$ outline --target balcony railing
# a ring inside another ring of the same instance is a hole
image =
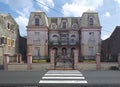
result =
[[[49,46],[60,45],[79,45],[79,42],[78,41],[74,42],[68,41],[49,41]]]

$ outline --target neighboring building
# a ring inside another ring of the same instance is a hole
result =
[[[102,42],[102,60],[105,61],[117,61],[118,54],[120,53],[120,26],[116,26],[115,30],[113,32],[109,38],[103,41]]]
[[[79,52],[79,60],[84,57],[84,59],[95,59],[96,52],[97,53],[101,51],[101,26],[99,21],[98,14],[97,12],[88,11],[83,13],[82,17],[47,17],[45,13],[46,12],[37,11],[35,12],[31,12],[27,28],[27,53],[32,53],[33,57],[33,59],[35,58],[39,58],[43,59],[50,54],[50,50],[53,49],[55,50],[56,55],[68,55],[68,54],[72,55],[74,50],[77,49]]]
[[[19,35],[18,37],[19,34],[18,25],[15,21],[10,14],[4,14],[0,13],[0,65],[3,65],[3,54],[7,54],[6,53],[12,56],[18,53],[18,39]]]
[[[27,62],[27,58],[26,53],[27,55],[26,51],[27,53],[27,40],[25,36],[24,37],[20,36],[19,37],[19,44],[20,42],[19,47],[19,53],[22,54],[22,60],[25,62]]]

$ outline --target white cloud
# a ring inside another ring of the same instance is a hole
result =
[[[110,33],[109,35],[107,34],[105,36],[104,34],[101,38],[103,39],[101,40],[104,40],[110,37]]]
[[[35,0],[37,3],[42,9],[46,11],[49,11],[49,8],[48,7],[53,8],[54,7],[54,3],[53,0]],[[47,7],[47,6],[49,6]]]
[[[29,15],[30,17],[30,12],[34,11],[35,9],[34,4],[33,4],[35,0],[0,0],[0,2],[7,4],[10,8],[18,14],[18,18],[17,16],[15,19],[19,26],[20,32],[20,33],[22,36],[26,35],[26,27],[28,23]],[[54,3],[53,0],[36,0],[50,7],[54,7]],[[49,8],[40,4],[41,3],[35,2],[38,4],[40,5],[38,6],[42,7],[40,8],[46,10],[44,11],[49,11]]]
[[[108,18],[112,16],[109,14],[111,13],[107,12],[103,15]]]
[[[63,11],[64,16],[81,16],[83,12],[87,11],[88,9],[93,10],[95,10],[99,7],[103,5],[103,0],[73,0],[69,3],[65,3],[62,8],[62,13]]]
[[[116,2],[119,4],[120,4],[120,0],[113,0]]]
[[[16,22],[19,24],[20,34],[20,35],[25,36],[26,34],[26,27],[28,23],[28,18],[27,18],[23,16],[18,16],[20,17],[15,18]]]

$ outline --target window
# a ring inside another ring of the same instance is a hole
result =
[[[0,44],[2,45],[3,44],[7,44],[7,38],[3,36],[3,37],[0,38]]]
[[[14,48],[15,46],[15,40],[13,38],[11,44]]]
[[[58,36],[57,35],[53,35],[53,38],[57,38]]]
[[[92,56],[94,55],[94,47],[89,47],[89,55]]]
[[[40,32],[35,32],[34,35],[34,41],[33,41],[35,45],[39,45],[40,43]]]
[[[65,29],[66,29],[66,22],[63,22],[62,28]]]
[[[56,23],[52,23],[51,25],[51,29],[56,29],[57,27]]]
[[[58,53],[58,49],[56,47],[52,49],[56,52],[55,53],[56,57]]]
[[[75,38],[76,36],[75,35],[71,35],[71,37]]]
[[[40,32],[35,32],[34,35],[34,40],[39,40],[40,38]]]
[[[39,18],[35,18],[35,26],[39,26]]]
[[[74,43],[75,40],[74,39],[70,39],[72,40],[70,41]]]
[[[7,23],[7,28],[10,29],[10,23]]]
[[[61,24],[61,28],[66,29],[67,27],[67,21],[66,20],[62,20]]]
[[[8,37],[7,40],[7,45],[10,46],[11,46],[11,38]]]
[[[93,26],[93,17],[89,17],[89,25],[92,26]]]
[[[89,35],[89,40],[94,40],[94,32],[90,32]]]
[[[51,36],[53,37],[53,40],[56,45],[58,42],[58,36],[56,35]]]
[[[34,50],[34,56],[40,56],[40,48],[39,47],[35,47]]]

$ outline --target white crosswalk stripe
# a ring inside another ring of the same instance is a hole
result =
[[[68,84],[72,83],[73,85],[73,83],[78,84],[76,83],[83,84],[87,84],[88,83],[85,79],[85,78],[82,73],[77,70],[50,70],[41,78],[43,79],[38,82],[41,83],[63,83],[67,84],[70,83]]]

